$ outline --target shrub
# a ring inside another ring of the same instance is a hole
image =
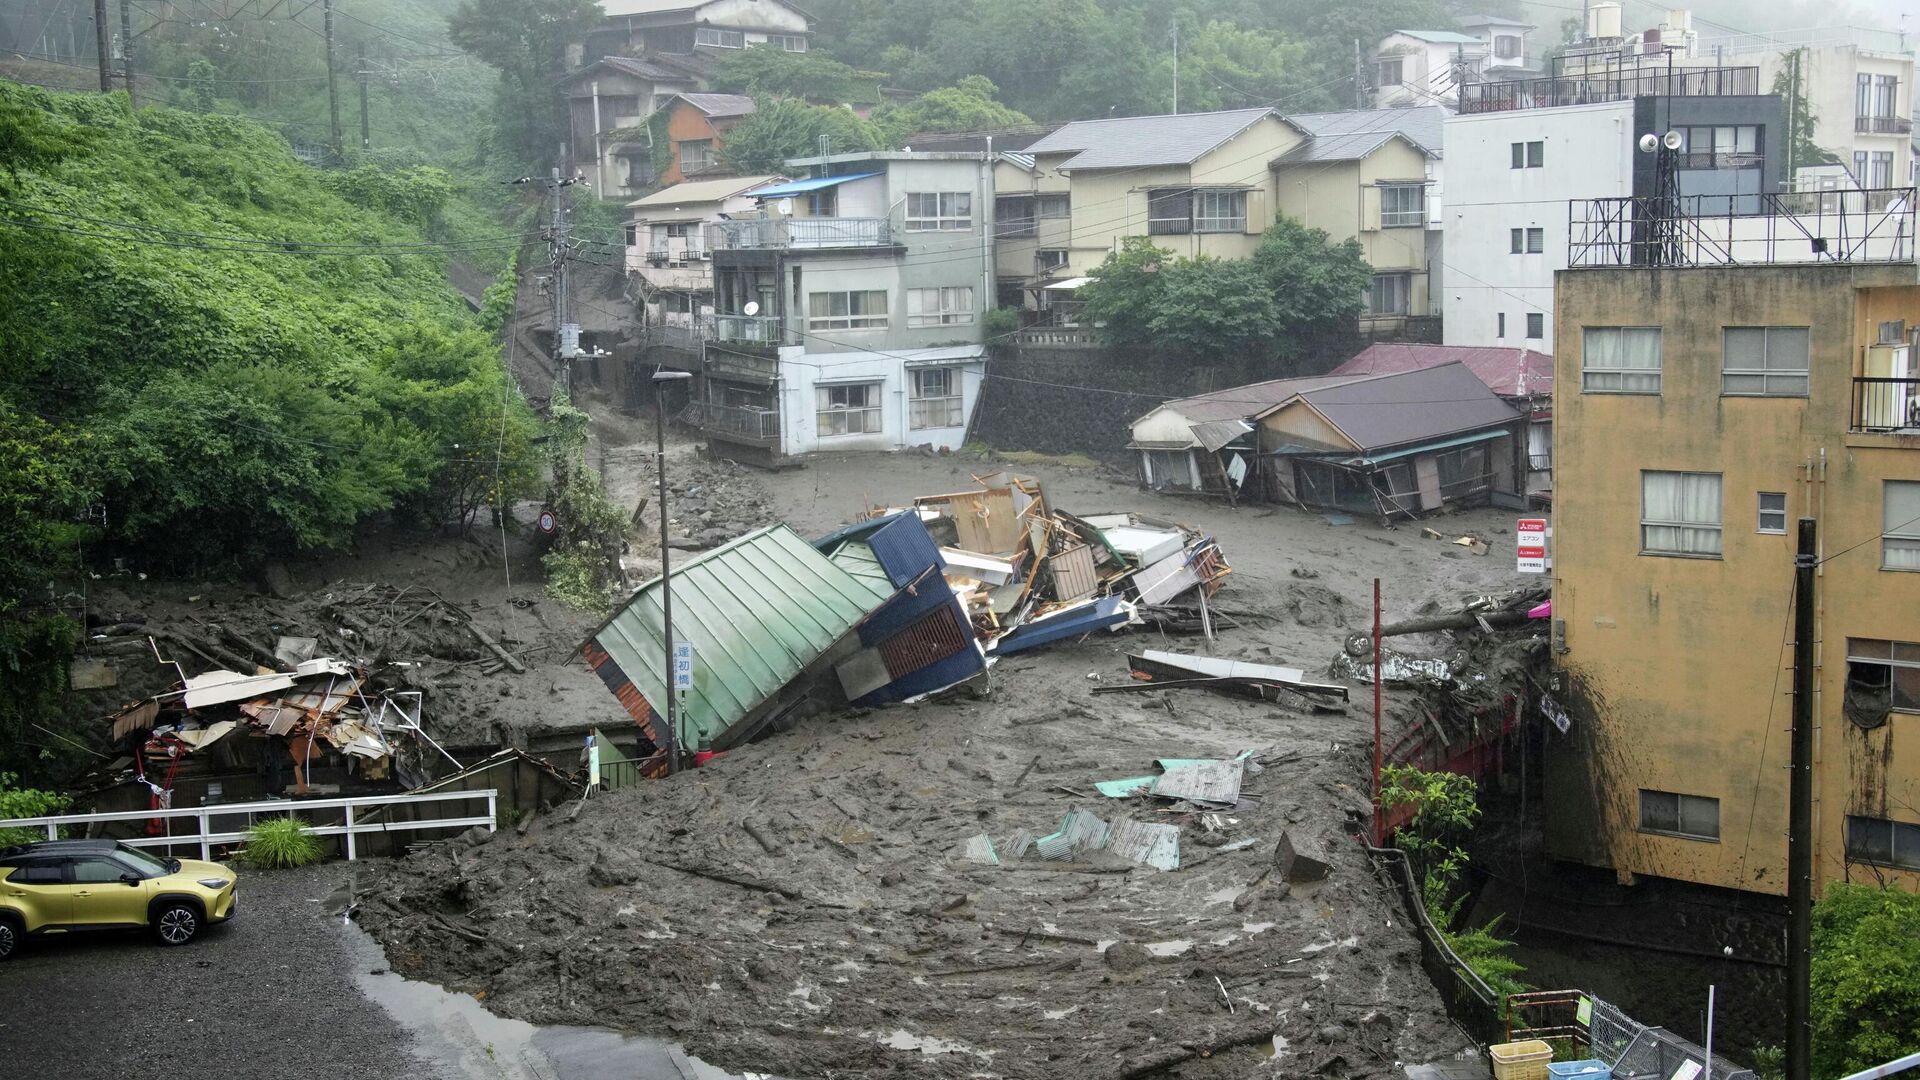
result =
[[[70,802],[68,797],[51,791],[16,787],[18,776],[12,773],[0,773],[0,819],[27,818],[49,816],[65,811]],[[14,828],[0,830],[0,847],[46,839],[44,831],[39,829]]]
[[[255,823],[247,832],[247,844],[235,858],[246,865],[260,869],[294,868],[318,862],[325,855],[322,845],[305,823],[289,817],[271,819]]]

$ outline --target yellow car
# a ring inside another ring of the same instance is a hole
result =
[[[164,945],[182,945],[192,940],[204,926],[229,920],[235,912],[236,874],[217,863],[164,858],[112,840],[66,840],[35,843],[0,849],[0,961],[13,954],[26,936],[147,926]]]

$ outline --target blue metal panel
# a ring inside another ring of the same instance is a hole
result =
[[[879,171],[837,176],[812,178],[760,189],[748,193],[753,199],[760,200],[803,194],[839,185],[851,181],[882,175]]]
[[[1077,610],[1026,624],[1001,637],[994,646],[996,655],[1008,655],[1123,623],[1131,616],[1124,608],[1125,597],[1109,596]]]
[[[937,545],[915,513],[909,511],[851,525],[812,542],[815,549],[830,555],[844,543],[856,540],[866,543],[895,586],[902,587],[920,578],[929,568],[946,569]]]

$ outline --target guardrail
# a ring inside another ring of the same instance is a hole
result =
[[[1856,116],[1856,133],[1904,135],[1910,134],[1912,130],[1912,122],[1909,118],[1894,116]]]
[[[212,818],[244,817],[249,828],[257,816],[291,816],[295,813],[339,809],[344,815],[340,824],[309,824],[316,837],[344,837],[345,857],[350,861],[357,859],[356,837],[373,833],[394,833],[433,829],[463,829],[482,825],[490,832],[496,831],[497,789],[479,790],[312,800],[279,800],[206,806],[196,808],[94,813],[0,820],[0,828],[44,828],[49,839],[60,839],[61,828],[88,827],[99,823],[162,820],[194,820],[199,828],[194,834],[123,838],[120,842],[137,847],[172,847],[197,845],[202,860],[211,860],[213,845],[237,843],[246,839],[247,829],[213,831]],[[486,815],[413,821],[366,821],[365,812],[408,806],[484,799]],[[362,819],[356,822],[356,811],[362,811]]]
[[[1885,377],[1854,377],[1851,431],[1883,433],[1902,432],[1920,432],[1920,379]]]
[[[1894,263],[1915,261],[1915,188],[1902,187],[1860,190],[1813,191],[1734,196],[1691,195],[1676,197],[1641,196],[1572,200],[1569,211],[1569,268],[1818,263]]]

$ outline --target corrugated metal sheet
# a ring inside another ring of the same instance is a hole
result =
[[[894,594],[884,575],[857,576],[822,555],[786,526],[776,526],[749,534],[673,569],[675,639],[693,644],[697,657],[695,682],[680,711],[682,745],[694,745],[704,736],[723,746],[722,737]],[[646,703],[664,701],[661,589],[657,579],[648,583],[592,637],[592,643],[606,654]]]
[[[1152,793],[1158,797],[1231,807],[1237,803],[1244,772],[1244,762],[1238,758],[1225,761],[1213,761],[1170,768],[1155,782]]]
[[[1253,430],[1253,425],[1243,419],[1234,418],[1230,419],[1195,423],[1190,427],[1194,437],[1205,450],[1215,452]]]
[[[1089,545],[1079,544],[1061,550],[1050,556],[1047,566],[1052,575],[1054,599],[1064,602],[1076,601],[1092,594],[1099,583],[1093,551]]]
[[[1180,860],[1179,847],[1179,828],[1175,825],[1134,821],[1129,819],[1115,822],[1108,847],[1117,854],[1131,861],[1166,871],[1178,869]]]

